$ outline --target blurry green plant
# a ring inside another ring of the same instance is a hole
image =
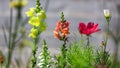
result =
[[[106,22],[107,26],[107,28],[106,35],[104,41],[102,41],[100,48],[101,49],[97,49],[96,52],[96,60],[95,58],[96,62],[97,68],[101,67],[104,68],[109,68],[111,65],[111,63],[109,51],[106,51],[106,47],[108,42],[109,36],[109,29],[110,31],[109,27],[110,25],[111,15],[109,9],[105,9],[104,12],[104,16],[106,20],[107,24]]]
[[[39,1],[40,0],[36,0],[36,7],[34,8],[30,8],[30,10],[26,12],[26,13],[29,18],[29,22],[28,23],[32,26],[31,30],[31,34],[30,32],[29,37],[31,37],[33,39],[34,45],[32,49],[32,56],[31,60],[32,64],[31,62],[31,68],[34,68],[36,66],[37,56],[36,58],[36,53],[38,46],[37,45],[39,40],[39,36],[44,30],[45,32],[47,25],[46,27],[46,22],[44,22],[45,18],[46,18],[46,14],[44,10],[43,10]]]
[[[67,56],[67,60],[70,65],[71,68],[94,68],[94,55],[93,48],[91,47],[88,48],[81,44],[81,42],[75,42],[77,43],[72,43],[68,49]],[[89,60],[90,58],[90,62],[89,64]],[[83,42],[82,41],[82,43],[83,43]]]
[[[25,23],[24,19],[22,17],[22,10],[23,6],[17,6],[17,8],[14,4],[14,6],[10,8],[10,22],[8,30],[9,35],[8,36],[7,38],[7,34],[5,29],[8,27],[6,26],[2,26],[3,31],[4,35],[5,43],[7,45],[8,49],[8,53],[6,61],[6,65],[5,68],[9,68],[11,61],[12,55],[15,48],[21,41],[21,40],[26,39],[26,34],[25,36],[26,33],[24,29]],[[15,23],[13,20],[13,8],[15,8],[17,12],[15,20]],[[21,4],[21,0],[17,0],[17,3]],[[16,1],[14,0],[15,1],[11,0],[10,0],[10,4],[12,4],[12,3]],[[22,32],[21,30],[22,27]]]
[[[109,51],[106,51],[104,45],[100,46],[100,48],[96,49],[95,58],[95,64],[97,68],[101,67],[104,68],[111,68],[111,60],[112,62],[111,58],[112,59],[110,54]]]
[[[42,49],[43,49],[40,54],[38,58],[38,62],[37,66],[41,68],[50,68],[52,62],[51,61],[51,57],[49,52],[48,49],[47,45],[45,40],[43,41],[43,45]]]
[[[109,51],[106,50],[107,42],[108,44],[109,34],[109,28],[111,17],[110,11],[107,9],[105,9],[104,12],[104,16],[107,22],[106,25],[107,23],[107,28],[106,35],[104,41],[102,41],[100,48],[96,49],[95,61],[96,67],[97,68],[107,68],[111,67],[111,64],[110,55]]]

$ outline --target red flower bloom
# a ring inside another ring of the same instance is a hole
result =
[[[98,24],[94,24],[93,22],[89,22],[87,25],[82,22],[80,23],[79,24],[78,29],[81,34],[89,35],[95,32],[97,32],[101,30],[102,29],[98,29],[97,30]]]
[[[56,25],[56,27],[54,31],[52,32],[54,32],[54,36],[59,39],[63,38],[61,37],[65,37],[70,33],[69,30],[69,22],[67,21],[63,23],[60,21],[58,21]]]

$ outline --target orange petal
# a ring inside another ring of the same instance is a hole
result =
[[[54,36],[59,39],[62,37],[60,35],[59,32],[56,31],[52,31],[54,32]]]

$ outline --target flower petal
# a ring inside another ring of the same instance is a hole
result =
[[[80,33],[83,33],[86,28],[86,25],[85,24],[81,22],[81,24],[80,22],[78,28]]]
[[[94,24],[93,22],[89,22],[87,25],[88,30],[89,29],[93,28]]]

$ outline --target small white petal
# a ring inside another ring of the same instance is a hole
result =
[[[104,9],[104,16],[106,17],[110,17],[110,13],[109,9]]]

